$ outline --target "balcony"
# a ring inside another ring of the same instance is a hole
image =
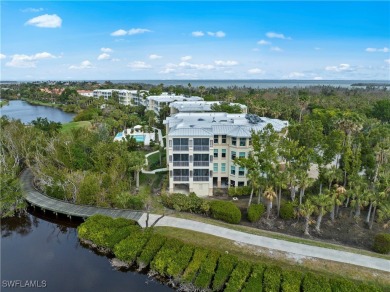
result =
[[[189,149],[188,145],[182,146],[184,145],[177,146],[173,145],[173,150],[176,151],[188,151]]]
[[[173,181],[189,181],[189,176],[173,176]]]
[[[209,181],[209,176],[194,176],[193,179],[193,181]]]
[[[189,161],[174,161],[173,164],[173,166],[189,166]]]
[[[195,166],[204,166],[208,167],[209,165],[209,161],[194,161],[193,164]]]
[[[202,145],[194,145],[193,148],[194,151],[206,151],[208,152],[209,150],[209,146],[207,145],[208,146]]]

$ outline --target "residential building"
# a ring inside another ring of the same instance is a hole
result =
[[[188,102],[191,101],[203,101],[203,98],[197,96],[193,96],[189,97],[183,95],[179,95],[164,93],[160,94],[162,95],[156,96],[148,96],[144,99],[141,102],[142,105],[146,106],[147,110],[152,110],[158,115],[160,111],[164,106],[168,106],[172,103],[176,101]]]
[[[172,102],[169,106],[171,115],[181,112],[211,112],[212,110],[212,105],[217,104],[215,105],[219,105],[223,103],[220,101],[175,101],[177,102]],[[229,105],[235,106],[239,106],[241,109],[241,113],[247,114],[247,106],[237,103],[229,103]]]
[[[251,131],[262,131],[267,124],[272,124],[276,131],[280,131],[288,126],[288,122],[276,119],[272,119],[245,114],[232,114],[212,112],[200,113],[176,113],[164,121],[166,128],[167,162],[169,170],[169,193],[180,192],[194,192],[199,196],[213,196],[213,188],[226,188],[230,186],[244,186],[248,184],[246,169],[234,164],[234,158],[239,157],[248,157],[251,150]]]
[[[112,97],[114,91],[118,93],[119,103],[120,103],[124,105],[138,105],[140,101],[141,97],[147,93],[147,91],[128,90],[118,89],[99,89],[93,91],[93,97],[97,98],[102,97],[106,100],[107,100]]]
[[[87,97],[93,97],[93,91],[85,90],[77,90],[77,93],[80,95]]]

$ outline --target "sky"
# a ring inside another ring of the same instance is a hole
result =
[[[0,48],[1,80],[125,80],[252,79],[351,80],[390,80],[390,2],[356,1],[341,2],[309,1],[298,2],[252,1],[248,2],[236,1],[178,1],[143,1],[49,1],[1,1],[1,43]]]

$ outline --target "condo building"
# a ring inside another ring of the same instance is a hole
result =
[[[246,114],[230,114],[218,112],[180,112],[165,119],[167,146],[167,161],[169,172],[169,193],[179,192],[184,193],[195,192],[199,197],[212,196],[214,188],[226,188],[230,186],[246,186],[248,183],[246,170],[234,164],[234,158],[239,157],[248,157],[251,150],[251,133],[261,131],[268,124],[272,124],[275,130],[280,132],[288,126],[288,122],[276,119],[272,119]]]

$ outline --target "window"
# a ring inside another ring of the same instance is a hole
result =
[[[231,158],[233,161],[236,157],[236,152],[235,151],[231,151]]]
[[[249,146],[253,145],[252,144],[252,140],[253,139],[249,138]]]
[[[218,172],[218,163],[214,163],[213,166],[213,170],[214,172]]]
[[[222,144],[226,144],[227,136],[226,135],[222,135]]]
[[[238,182],[238,187],[243,187],[244,186],[244,182]]]
[[[211,154],[209,158],[210,159],[210,163],[214,162],[213,161],[213,156]]]
[[[209,144],[212,144],[212,141],[210,141],[210,143],[208,138],[194,138],[194,151],[209,151]]]
[[[245,169],[243,167],[239,167],[239,176],[244,176],[245,174]]]
[[[189,170],[187,169],[174,169],[173,172],[173,180],[176,181],[189,181]]]
[[[222,158],[226,158],[226,149],[222,149],[221,156]]]
[[[212,156],[211,155],[209,159],[209,154],[194,154],[193,160],[194,158],[193,165],[196,166],[209,166],[209,160]]]
[[[187,154],[173,154],[173,166],[189,166],[189,155]]]
[[[239,157],[241,158],[245,158],[245,152],[239,152]]]
[[[240,138],[240,146],[246,146],[246,138]]]
[[[235,187],[235,181],[233,180],[230,181],[230,186],[233,187]]]
[[[218,135],[214,135],[214,144],[218,144],[219,142],[219,136]]]
[[[183,151],[187,151],[188,149],[188,138],[173,138],[173,150]]]
[[[231,170],[230,174],[233,175],[235,175],[236,169],[236,167],[235,166],[231,166]]]
[[[237,145],[237,138],[236,137],[232,137],[231,139],[232,141],[232,145],[235,146]]]
[[[193,181],[209,181],[209,177],[210,173],[208,169],[194,169],[193,172]]]
[[[226,172],[226,163],[221,163],[221,172]]]
[[[218,149],[214,149],[214,158],[218,158]]]

